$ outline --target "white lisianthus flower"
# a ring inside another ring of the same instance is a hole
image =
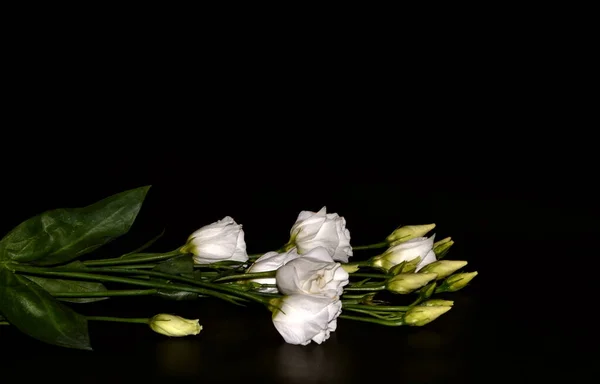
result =
[[[287,343],[299,345],[306,345],[313,341],[320,344],[330,337],[330,333],[336,330],[337,326],[337,319],[342,311],[342,305],[341,300],[324,297],[298,294],[296,295],[285,296],[281,299],[275,299],[273,302],[273,313],[272,320],[275,327]]]
[[[323,207],[320,211],[316,212],[306,211],[301,211],[297,219],[290,232],[290,239],[288,243],[288,247],[295,246],[300,254],[304,254],[315,248],[320,246],[326,248],[334,260],[344,262],[348,262],[348,258],[353,255],[352,248],[350,244],[350,233],[346,226],[346,221],[336,213],[326,213],[326,207]]]
[[[193,254],[193,259],[196,264],[209,264],[221,261],[235,261],[244,262],[248,259],[242,226],[237,224],[231,217],[227,216],[223,219],[199,229],[190,235],[186,244],[181,249],[182,252],[188,252]]]
[[[256,260],[252,266],[247,271],[247,273],[255,273],[272,271],[276,271],[281,267],[290,261],[302,256],[297,253],[296,247],[292,249],[285,253],[271,252],[266,253]],[[262,284],[276,284],[276,277],[266,278],[252,279],[251,281]],[[269,287],[265,288],[261,288],[259,291],[269,293],[274,293],[278,292],[277,288],[272,288]]]
[[[277,286],[280,292],[285,295],[301,294],[323,296],[331,298],[335,298],[341,296],[343,292],[343,287],[349,283],[349,274],[342,267],[340,263],[335,263],[326,249],[322,247],[318,247],[299,257],[288,262],[277,270],[276,277]]]
[[[388,248],[384,253],[374,258],[373,262],[373,266],[382,268],[388,270],[405,261],[407,262],[420,257],[421,259],[417,266],[416,271],[437,260],[433,248],[435,234],[430,237],[418,237]]]

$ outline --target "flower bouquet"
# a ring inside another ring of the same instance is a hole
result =
[[[386,326],[424,326],[451,309],[453,301],[434,298],[436,294],[461,290],[476,276],[478,272],[458,272],[468,262],[442,259],[453,244],[451,237],[435,241],[435,235],[427,236],[434,228],[435,224],[400,226],[379,243],[353,247],[345,219],[335,213],[327,213],[325,206],[319,212],[301,211],[290,231],[290,238],[280,249],[248,256],[242,226],[229,217],[202,227],[190,235],[185,244],[168,253],[144,253],[160,236],[150,240],[140,248],[113,258],[91,258],[95,250],[129,231],[149,190],[148,186],[122,192],[82,208],[50,210],[25,221],[0,239],[0,325],[14,326],[24,333],[43,342],[70,348],[91,349],[88,332],[88,321],[110,321],[145,324],[153,331],[173,337],[196,335],[203,329],[198,319],[186,319],[173,314],[158,314],[149,318],[123,318],[107,316],[85,316],[76,312],[76,305],[125,296],[152,296],[175,300],[221,299],[237,306],[259,305],[270,311],[273,324],[287,343],[305,345],[313,341],[319,344],[327,340],[337,326],[337,319],[375,323]],[[362,261],[350,261],[355,251],[380,248],[381,253]]]

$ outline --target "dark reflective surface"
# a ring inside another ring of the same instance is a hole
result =
[[[88,172],[95,177],[67,180],[33,200],[16,190],[5,190],[1,204],[7,213],[1,221],[3,234],[27,217],[49,208],[85,205],[121,190],[146,184],[154,184],[134,228],[126,239],[118,240],[101,251],[110,256],[131,250],[166,227],[166,235],[152,250],[165,251],[177,247],[195,229],[230,214],[244,226],[249,254],[278,248],[285,240],[299,210],[316,210],[323,206],[346,217],[354,245],[378,242],[399,224],[437,222],[437,238],[452,236],[457,242],[447,258],[469,260],[468,270],[477,270],[481,273],[466,290],[447,296],[455,301],[454,309],[435,322],[423,328],[390,328],[339,319],[338,330],[323,345],[296,346],[285,344],[271,323],[269,313],[261,308],[239,308],[213,300],[175,302],[146,298],[120,298],[74,307],[86,314],[144,317],[163,312],[199,319],[205,329],[196,337],[168,338],[153,333],[143,325],[90,323],[93,353],[57,348],[36,342],[10,327],[0,327],[3,374],[17,374],[22,381],[46,379],[87,383],[178,382],[236,382],[253,380],[277,383],[367,382],[386,379],[396,383],[461,383],[510,382],[515,379],[559,379],[564,372],[551,364],[551,350],[562,348],[562,340],[547,313],[543,295],[523,295],[523,283],[537,293],[532,275],[542,270],[535,262],[542,249],[546,257],[574,251],[572,239],[581,234],[572,227],[557,228],[552,222],[576,220],[584,226],[577,214],[580,202],[544,198],[532,184],[511,184],[505,175],[438,177],[433,184],[430,177],[386,178],[393,168],[374,168],[351,163],[341,171],[335,164],[309,168],[308,174],[281,175],[279,167],[269,162],[234,164],[210,161],[200,168],[190,159],[171,158],[88,165]],[[34,184],[20,172],[11,176],[14,183],[29,191]],[[355,260],[368,255],[356,252]]]

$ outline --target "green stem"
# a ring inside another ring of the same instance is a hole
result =
[[[401,320],[393,321],[373,318],[371,317],[356,316],[340,314],[339,318],[341,318],[358,321],[374,323],[382,325],[391,326],[400,326],[404,325],[403,321]]]
[[[370,260],[364,260],[366,261],[361,261],[346,263],[345,265],[349,266],[353,266],[362,267],[360,266],[368,267],[371,265],[371,261]],[[350,275],[354,275],[357,273],[353,273]]]
[[[87,266],[108,266],[130,264],[134,264],[146,262],[151,261],[155,261],[166,260],[176,256],[185,254],[178,249],[173,251],[165,253],[146,253],[130,254],[125,257],[121,257],[109,259],[96,260],[92,260],[84,261],[83,264]]]
[[[117,265],[113,267],[116,268],[126,268],[145,269],[151,269],[155,268],[158,264],[135,264],[133,265]],[[94,268],[94,266],[90,266],[93,268]]]
[[[369,294],[356,294],[354,295],[350,294],[344,294],[343,297],[345,299],[362,299],[366,298]]]
[[[150,320],[149,318],[120,318],[114,317],[92,316],[86,316],[86,320],[99,321],[115,322],[126,323],[130,323],[149,324]]]
[[[253,279],[262,278],[271,278],[276,276],[276,271],[269,271],[265,272],[251,273],[240,274],[236,274],[227,276],[214,280],[215,283],[220,282],[235,280]]]
[[[349,277],[355,277],[372,278],[376,278],[387,279],[393,277],[393,275],[382,274],[370,273],[353,273],[349,275],[351,276]]]
[[[364,310],[353,308],[344,308],[345,311],[349,311],[366,314],[372,317],[385,320],[390,320],[391,313],[385,313],[387,312],[380,313]],[[396,318],[398,317],[393,317]]]
[[[49,271],[43,268],[28,267],[23,265],[11,264],[12,270],[17,272],[44,276],[65,277],[70,278],[128,284],[153,288],[161,288],[165,289],[186,291],[219,298],[234,304],[241,305],[228,295],[208,289],[179,284],[165,283],[154,281],[145,281],[132,278],[117,277],[102,275],[91,273],[67,271]],[[265,304],[267,301],[252,295],[232,289],[232,293],[236,296],[243,297]],[[148,271],[140,271],[115,268],[113,271],[119,273],[133,273],[138,272],[142,274],[148,274],[152,272]],[[172,275],[163,274],[159,274],[162,278],[165,275],[172,278]],[[201,285],[197,281],[197,285]]]
[[[384,241],[382,242],[368,245],[358,246],[352,246],[352,250],[361,250],[378,249],[387,247],[390,244],[386,241]]]
[[[5,321],[0,321],[0,325],[10,325],[10,323]]]
[[[153,289],[148,289],[146,290],[112,290],[97,292],[52,292],[51,295],[55,297],[62,298],[77,298],[84,297],[82,298],[93,297],[109,297],[136,296],[143,296],[157,294],[159,290]]]
[[[365,310],[369,310],[381,312],[405,312],[411,309],[413,306],[380,306],[372,305],[350,304],[345,304],[342,302],[344,308],[353,308]]]
[[[170,280],[179,281],[202,287],[216,291],[220,291],[230,293],[264,304],[268,304],[269,301],[250,293],[247,293],[223,284],[216,284],[204,282],[181,276],[152,271],[139,271],[134,269],[114,268],[107,267],[105,268],[94,268],[94,271],[113,273],[151,276],[164,278]]]
[[[419,297],[412,303],[411,303],[409,307],[413,307],[419,304],[423,299],[423,297],[419,296],[421,297]]]
[[[165,229],[163,229],[160,234],[159,234],[138,248],[122,256],[127,256],[132,254],[136,254],[148,248],[164,235],[165,231]]]
[[[357,291],[381,291],[386,289],[385,285],[380,285],[382,286],[364,286],[352,287],[348,287],[344,288],[344,292]]]

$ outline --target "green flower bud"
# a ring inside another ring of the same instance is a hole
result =
[[[426,225],[412,225],[399,227],[386,238],[386,241],[392,246],[418,237],[422,237],[434,228],[435,228],[435,224],[428,224]]]
[[[410,293],[415,290],[424,286],[434,279],[436,279],[437,275],[433,273],[429,273],[407,274],[402,273],[395,276],[388,280],[386,284],[386,288],[390,291],[394,293],[402,294],[406,294]]]
[[[433,249],[435,253],[438,260],[444,257],[448,252],[450,248],[454,243],[455,242],[451,240],[451,237],[448,237],[434,243]]]
[[[429,323],[448,311],[453,307],[449,306],[420,306],[422,305],[414,307],[405,313],[404,319],[404,323],[411,326],[421,326],[425,325]]]
[[[427,299],[432,296],[435,292],[435,290],[437,285],[436,281],[434,281],[419,289],[418,293],[422,300],[423,299]]]
[[[199,334],[202,329],[198,319],[192,320],[186,319],[178,316],[166,314],[158,314],[150,319],[149,325],[152,330],[163,335],[174,337],[179,337]]]
[[[420,270],[419,273],[435,273],[438,275],[437,279],[439,280],[447,277],[468,264],[468,261],[450,260],[440,260],[427,265]]]
[[[471,272],[469,273],[460,273],[452,275],[445,280],[441,287],[440,287],[442,291],[449,292],[454,292],[459,290],[465,287],[479,272]]]

